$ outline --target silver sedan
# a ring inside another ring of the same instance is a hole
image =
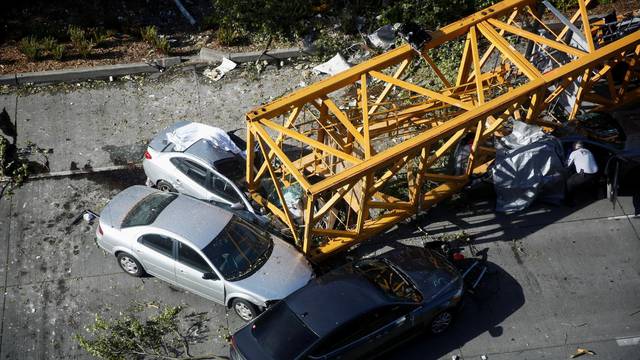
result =
[[[159,132],[150,142],[143,159],[143,168],[148,179],[147,184],[164,191],[174,191],[192,196],[202,200],[215,201],[237,209],[243,208],[253,213],[257,210],[253,206],[239,185],[244,184],[245,168],[245,159],[238,153],[234,153],[220,146],[215,146],[208,137],[213,133],[223,136],[227,144],[239,151],[238,145],[242,146],[243,140],[232,134],[227,134],[223,130],[203,124],[183,121],[166,128]],[[178,135],[182,130],[188,134],[188,138],[177,144],[175,139],[180,139]],[[200,131],[191,131],[193,128]]]
[[[281,299],[306,284],[312,278],[313,273],[309,263],[293,246],[266,232],[255,216],[255,222],[248,216],[240,217],[217,206],[180,194],[159,191],[145,186],[133,186],[115,196],[101,212],[96,232],[98,245],[108,252],[114,254],[120,267],[129,275],[141,276],[147,273],[198,295],[230,307],[245,321],[249,321],[272,302]]]

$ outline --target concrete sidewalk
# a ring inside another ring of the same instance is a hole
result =
[[[254,107],[287,93],[305,79],[301,71],[290,68],[265,71],[258,80],[246,78],[241,69],[228,74],[218,82],[212,82],[204,77],[192,67],[188,67],[163,74],[157,79],[147,78],[137,81],[102,83],[97,86],[77,86],[77,90],[69,91],[69,86],[54,86],[43,88],[48,90],[0,95],[0,109],[5,108],[11,119],[16,123],[18,135],[18,146],[25,146],[29,141],[41,147],[53,149],[53,153],[49,155],[51,171],[59,171],[90,166],[95,168],[140,161],[149,138],[159,130],[179,120],[197,121],[227,129],[245,128],[244,114]]]

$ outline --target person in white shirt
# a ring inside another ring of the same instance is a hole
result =
[[[572,204],[576,190],[584,186],[584,185],[592,183],[597,178],[598,166],[592,153],[584,147],[584,145],[581,141],[577,141],[574,145],[574,151],[571,152],[567,161],[567,165],[570,169],[572,165],[575,167],[575,172],[567,179],[566,188],[567,191],[566,198],[567,203]]]

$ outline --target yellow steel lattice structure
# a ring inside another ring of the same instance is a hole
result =
[[[509,132],[509,118],[553,127],[573,119],[583,106],[610,108],[638,98],[640,32],[631,33],[614,41],[604,41],[597,23],[589,23],[586,0],[582,0],[569,25],[555,31],[542,22],[541,7],[533,0],[507,0],[431,33],[432,38],[419,52],[405,45],[371,59],[342,72],[247,113],[247,183],[253,199],[267,208],[288,226],[298,246],[311,258],[319,258],[368,238],[459,191],[473,175],[485,172],[494,157],[493,139]],[[442,47],[456,41],[465,42],[456,78],[448,79],[429,56]],[[412,84],[410,72],[418,63],[427,66],[440,81],[436,84]],[[443,167],[461,144],[466,148],[463,166]]]

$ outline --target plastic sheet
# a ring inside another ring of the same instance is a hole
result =
[[[326,62],[319,65],[313,68],[314,71],[321,74],[322,73],[327,74],[331,76],[344,71],[350,68],[351,66],[345,59],[341,54],[337,53],[335,56]]]
[[[208,141],[214,146],[223,150],[238,154],[244,157],[245,153],[234,143],[226,132],[222,129],[199,123],[188,123],[188,124],[178,128],[167,134],[167,139],[175,145],[174,150],[177,151],[183,151],[201,139]]]
[[[510,213],[525,209],[536,199],[556,203],[561,202],[564,197],[564,180],[563,148],[559,140],[552,136],[544,133],[538,126],[530,125],[514,120],[512,133],[496,141],[496,158],[492,173],[495,190],[497,195],[496,210],[501,212]]]

